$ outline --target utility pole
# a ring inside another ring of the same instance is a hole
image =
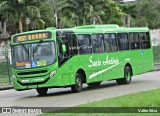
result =
[[[4,34],[4,38],[6,38],[6,21],[4,21],[4,31],[3,29]]]
[[[131,17],[132,16],[128,15],[127,22],[127,27],[130,27],[130,21]]]
[[[126,16],[123,16],[122,19],[123,26],[127,27],[126,26]]]
[[[143,1],[141,0],[140,7],[140,25],[142,28],[142,17],[143,13],[142,4]]]
[[[54,10],[55,13],[54,16],[56,24],[56,28],[59,28],[58,15],[58,13],[56,5],[56,0],[51,0],[52,6]]]

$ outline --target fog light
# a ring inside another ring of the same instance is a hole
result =
[[[50,74],[50,78],[51,78],[56,74],[56,70],[52,71]]]

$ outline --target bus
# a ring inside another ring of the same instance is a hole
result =
[[[150,31],[147,27],[139,28],[133,28],[119,27],[119,25],[113,24],[108,25],[91,25],[79,26],[71,28],[61,29],[57,29],[53,27],[42,30],[37,30],[16,34],[11,37],[12,70],[12,74],[14,86],[14,89],[18,91],[33,89],[36,89],[39,95],[46,95],[49,88],[66,87],[71,87],[72,92],[80,92],[84,83],[91,87],[95,86],[99,86],[102,81],[116,80],[117,84],[127,84],[131,83],[132,76],[140,74],[149,71],[153,70],[153,57]]]

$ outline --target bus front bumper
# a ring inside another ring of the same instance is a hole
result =
[[[37,83],[33,84],[31,83],[23,85],[15,80],[13,80],[14,88],[14,89],[18,91],[25,90],[33,89],[42,88],[46,88],[47,86],[47,88],[62,87],[63,86],[62,83],[62,79],[59,78],[58,80],[60,81],[57,81],[57,78],[52,78],[47,81],[48,82],[42,83]]]

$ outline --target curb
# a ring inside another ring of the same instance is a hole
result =
[[[13,89],[14,88],[13,85],[0,85],[0,91],[5,90]]]

